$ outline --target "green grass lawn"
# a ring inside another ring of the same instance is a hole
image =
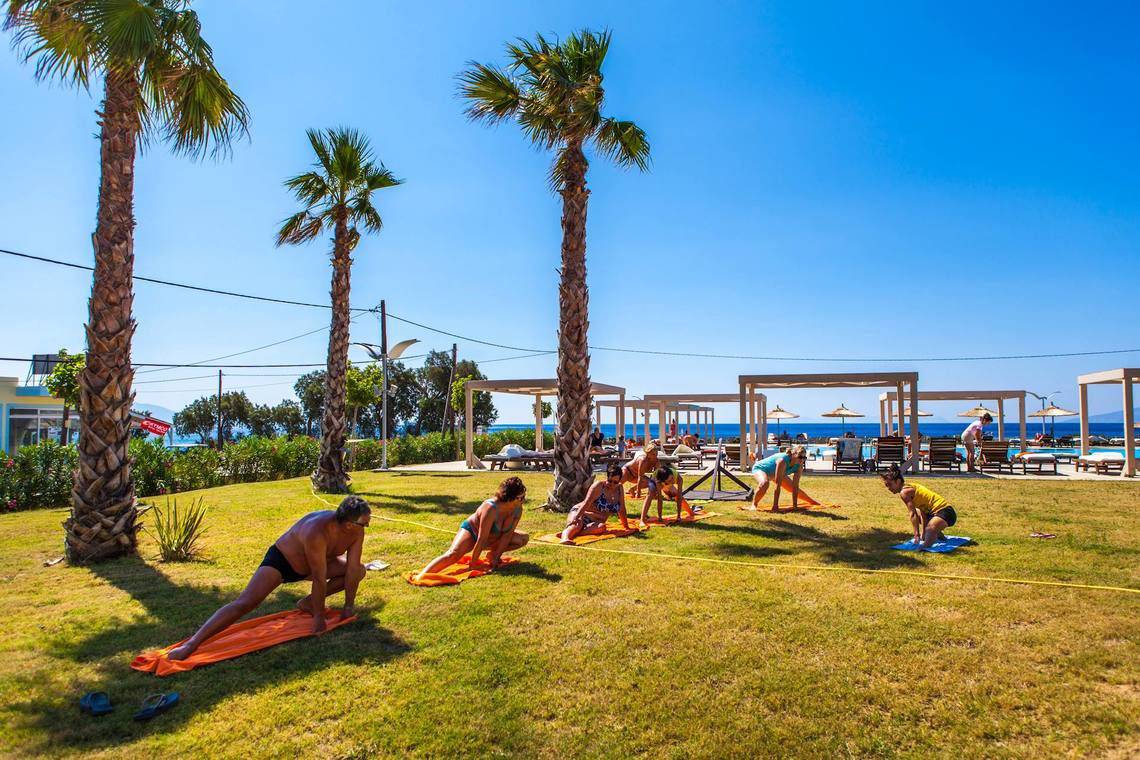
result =
[[[1140,747],[1140,594],[791,568],[810,565],[1042,579],[1140,588],[1140,490],[1136,484],[943,478],[930,482],[957,507],[960,518],[952,533],[974,537],[976,544],[949,555],[915,555],[886,548],[910,536],[904,508],[874,477],[805,477],[805,489],[842,509],[798,514],[744,514],[733,504],[716,504],[720,518],[596,544],[600,548],[766,563],[778,568],[709,563],[533,544],[520,551],[521,565],[453,587],[421,590],[401,579],[446,547],[451,535],[374,519],[365,546],[365,559],[382,558],[394,566],[365,580],[358,601],[360,621],[329,634],[161,680],[128,669],[134,654],[181,639],[242,588],[269,544],[300,514],[318,508],[304,479],[201,491],[209,506],[206,562],[158,564],[153,541],[142,539],[142,557],[85,568],[41,565],[60,553],[62,510],[0,515],[0,583],[6,602],[0,637],[0,754],[43,755],[246,757],[312,755],[321,757],[522,755],[561,756],[1138,756]],[[359,474],[353,488],[373,502],[375,513],[452,530],[499,482],[492,474]],[[134,724],[130,715],[147,693],[180,690],[184,703],[148,724]],[[118,709],[103,719],[86,718],[76,707],[80,694],[108,690]],[[535,510],[524,515],[522,528],[533,534],[557,529],[562,518]],[[288,609],[308,588],[296,583],[268,599],[264,612]],[[542,501],[551,476],[526,475],[532,504]],[[1031,540],[1033,529],[1059,534],[1054,540]]]

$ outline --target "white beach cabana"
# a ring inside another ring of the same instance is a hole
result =
[[[766,397],[759,393],[747,406],[739,393],[673,393],[671,394],[646,394],[645,400],[657,406],[659,413],[659,434],[663,433],[664,429],[661,423],[665,418],[664,410],[669,403],[693,404],[736,403],[740,404],[741,420],[748,419],[748,431],[742,424],[742,445],[746,440],[746,435],[749,430],[754,436],[759,434],[760,424],[756,421],[762,412],[766,412]],[[715,410],[710,414],[710,436],[706,440],[715,440]],[[648,436],[649,425],[647,416],[645,429]]]
[[[482,463],[474,456],[473,447],[474,428],[472,415],[473,407],[473,394],[478,391],[532,396],[534,400],[535,430],[535,450],[542,450],[543,438],[543,427],[541,411],[541,403],[544,396],[556,396],[558,391],[557,379],[519,379],[515,380],[475,380],[465,384],[465,454],[467,467],[473,469],[482,469]],[[618,396],[620,401],[624,400],[626,388],[595,382],[591,382],[591,396],[610,395]],[[623,408],[619,407],[619,419],[623,412]]]
[[[996,401],[997,408],[995,416],[998,428],[998,440],[1005,440],[1004,409],[1004,402],[1008,400],[1018,400],[1019,433],[1023,448],[1026,446],[1026,404],[1027,390],[962,390],[960,391],[922,391],[918,393],[918,401]],[[880,406],[880,431],[882,435],[891,435],[902,429],[903,416],[901,403],[898,407],[899,412],[896,421],[895,408],[899,395],[897,390],[881,394],[879,398]]]
[[[658,409],[658,405],[643,399],[627,399],[621,400],[606,399],[595,401],[595,424],[600,427],[601,423],[601,409],[606,408],[618,408],[620,404],[625,409],[633,410],[632,425],[635,438],[639,427],[638,410],[644,415],[646,429],[648,430],[648,419],[651,411]],[[679,426],[680,413],[684,411],[691,427],[692,414],[697,413],[698,429],[711,429],[707,423],[714,411],[711,407],[685,403],[669,403],[666,408],[667,413]],[[615,413],[617,420],[617,429],[619,434],[624,434],[625,420],[624,413],[619,416]]]
[[[1088,385],[1121,383],[1123,402],[1123,422],[1125,439],[1125,463],[1123,474],[1128,477],[1133,477],[1136,473],[1134,401],[1134,384],[1140,381],[1140,368],[1118,368],[1078,376],[1081,447],[1081,456],[1089,455],[1088,406]]]
[[[868,372],[864,373],[739,375],[738,380],[741,399],[741,441],[745,439],[745,406],[747,400],[757,395],[757,389],[855,388],[870,388],[877,387],[894,388],[899,397],[908,398],[911,413],[910,424],[912,432],[908,467],[915,466],[918,461],[920,439],[918,435],[918,372]],[[757,456],[762,456],[767,435],[766,415],[762,418]],[[741,446],[741,468],[748,466],[746,447]]]

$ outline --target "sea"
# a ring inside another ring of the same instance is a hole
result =
[[[879,422],[843,424],[827,422],[783,423],[778,427],[773,421],[768,424],[768,433],[787,433],[794,437],[803,431],[813,442],[841,436],[847,431],[853,431],[858,437],[871,438],[879,435]],[[919,429],[924,436],[959,436],[970,421],[965,420],[961,422],[919,422]],[[1122,423],[1103,423],[1089,422],[1089,433],[1110,438],[1123,437],[1124,433]],[[714,431],[716,440],[731,442],[739,439],[740,428],[738,423],[716,423]],[[1055,438],[1068,435],[1079,436],[1080,431],[1079,422],[1058,422],[1051,426],[1046,422],[1045,432],[1051,432]],[[493,424],[488,428],[492,432],[504,430],[533,430],[534,426],[526,423],[512,424]],[[1006,421],[1006,438],[1017,438],[1019,433],[1017,420]],[[1027,436],[1031,438],[1042,431],[1041,422],[1034,420],[1027,423]],[[640,425],[636,433],[631,423],[626,425],[625,437],[641,439],[644,427]],[[600,428],[607,438],[614,438],[617,425],[603,423]],[[996,436],[998,425],[990,424],[985,431]],[[658,436],[656,423],[651,421],[650,429],[652,437]],[[555,426],[549,423],[543,426],[546,432],[554,432]],[[679,433],[684,434],[686,425],[679,425]],[[699,429],[694,425],[694,433]]]

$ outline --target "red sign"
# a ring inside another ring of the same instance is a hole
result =
[[[148,432],[161,436],[166,434],[171,429],[171,424],[167,422],[152,418],[147,417],[138,421],[139,427]]]

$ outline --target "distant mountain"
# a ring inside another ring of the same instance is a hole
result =
[[[1093,415],[1089,417],[1090,422],[1107,423],[1123,423],[1124,419],[1123,410]],[[1140,407],[1133,412],[1135,422],[1140,420]]]
[[[149,412],[153,417],[166,422],[173,422],[175,411],[165,407],[152,404],[141,403],[137,403],[132,406],[132,409],[143,412]]]

